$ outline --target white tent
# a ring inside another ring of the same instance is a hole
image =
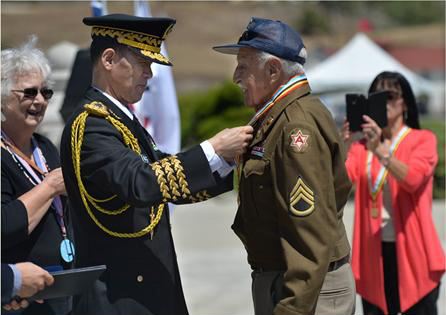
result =
[[[404,75],[410,83],[415,94],[419,95],[423,93],[431,94],[432,90],[431,83],[427,80],[419,76],[404,66],[371,40],[364,33],[358,33],[341,49],[321,63],[310,69],[306,72],[310,85],[314,92],[319,93],[325,93],[347,91],[359,91],[365,93],[376,75],[383,71],[396,71]]]

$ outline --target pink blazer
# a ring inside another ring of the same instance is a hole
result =
[[[401,142],[393,156],[409,166],[407,177],[399,183],[389,172],[386,179],[390,186],[394,213],[394,225],[396,236],[396,253],[398,264],[399,291],[401,308],[403,312],[407,310],[438,285],[445,270],[445,256],[432,219],[432,195],[434,170],[438,160],[435,135],[430,131],[412,129]],[[352,257],[352,266],[358,293],[366,300],[378,306],[387,313],[385,297],[383,265],[381,246],[381,223],[382,193],[378,193],[377,200],[379,214],[376,219],[371,217],[372,199],[369,193],[366,170],[367,150],[364,142],[359,141],[351,145],[346,162],[346,167],[352,183],[356,184],[355,201],[355,212]],[[380,166],[379,161],[374,157],[372,161],[372,178],[374,182]]]

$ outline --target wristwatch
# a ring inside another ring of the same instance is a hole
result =
[[[391,155],[390,154],[386,154],[386,155],[380,157],[379,160],[382,165],[387,168],[390,162]]]

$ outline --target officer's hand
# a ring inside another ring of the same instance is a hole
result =
[[[20,271],[22,279],[22,284],[20,289],[18,292],[18,296],[22,298],[30,297],[47,286],[52,285],[54,281],[54,278],[47,271],[36,265],[32,263],[28,262],[18,263],[17,262],[16,267]]]
[[[253,137],[253,128],[250,126],[241,126],[243,127],[238,127],[226,129],[222,130],[209,140],[215,151],[219,156],[223,158],[227,161],[233,161],[235,157],[244,153]]]

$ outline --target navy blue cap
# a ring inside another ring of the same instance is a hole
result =
[[[83,19],[83,23],[92,27],[92,31],[91,35],[93,40],[96,38],[105,38],[116,41],[121,44],[129,47],[146,58],[154,62],[165,65],[172,65],[167,57],[161,54],[161,45],[176,23],[175,19],[164,17],[140,17],[123,14],[111,14],[98,17],[87,17]]]
[[[266,19],[253,17],[249,23],[246,29],[240,38],[237,44],[231,44],[212,47],[213,49],[219,52],[227,54],[238,54],[239,49],[243,47],[251,47],[271,54],[280,58],[298,62],[303,65],[305,62],[305,58],[299,56],[301,49],[305,47],[299,33],[295,31],[286,24],[280,21]]]

